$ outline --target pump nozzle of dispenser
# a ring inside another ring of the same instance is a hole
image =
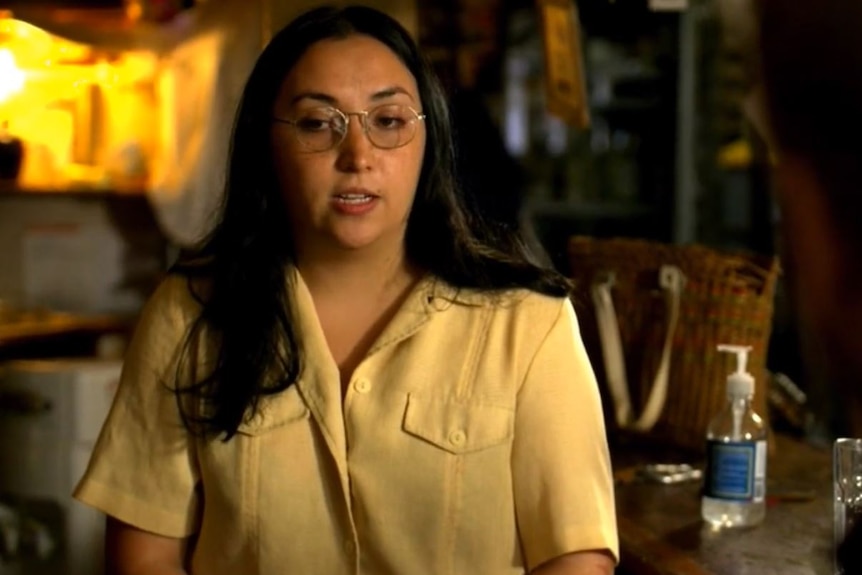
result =
[[[733,400],[746,399],[753,395],[754,391],[754,378],[747,370],[747,364],[749,353],[752,348],[749,346],[745,346],[722,344],[717,345],[718,351],[722,352],[735,353],[737,360],[737,370],[727,376],[727,395]],[[742,413],[739,409],[738,401],[734,401],[733,420],[733,438],[738,440],[740,432],[740,421]]]
[[[749,346],[745,346],[724,344],[719,344],[717,348],[719,352],[735,353],[737,360],[737,367],[736,374],[745,375],[749,375],[747,371],[747,365],[749,354],[753,347]]]
[[[717,345],[717,350],[721,352],[736,353],[737,367],[735,372],[728,375],[727,380],[727,390],[729,394],[737,396],[753,395],[754,389],[754,378],[747,370],[747,365],[749,354],[752,348],[751,346],[745,346],[722,344]]]

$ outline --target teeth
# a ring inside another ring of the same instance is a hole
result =
[[[371,200],[373,196],[362,194],[344,194],[336,196],[338,200],[347,203],[363,203]]]

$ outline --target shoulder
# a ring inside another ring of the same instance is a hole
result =
[[[508,318],[517,325],[539,336],[543,336],[552,330],[555,325],[565,321],[574,315],[571,302],[567,297],[552,296],[525,289],[518,289],[500,293],[496,299],[492,296],[490,304],[496,313]]]
[[[447,286],[442,289],[444,294],[443,299],[463,313],[489,316],[493,325],[530,332],[539,335],[548,333],[554,325],[569,318],[574,319],[574,312],[570,299],[562,296],[553,296],[522,288],[503,290],[480,290],[468,288],[454,288]]]
[[[194,294],[188,277],[180,274],[169,273],[162,280],[150,296],[138,317],[132,338],[125,356],[123,381],[130,381],[125,385],[133,388],[150,389],[152,381],[174,381],[178,374],[177,369],[188,359],[197,362],[208,358],[208,345],[190,345],[190,337],[195,334],[201,312],[201,306]],[[197,333],[203,338],[208,337],[205,330]],[[200,339],[204,344],[208,339]]]
[[[142,332],[160,331],[167,339],[172,339],[169,334],[174,333],[178,336],[185,334],[189,327],[200,315],[202,307],[203,287],[197,280],[193,280],[184,274],[174,273],[168,273],[162,280],[148,299],[139,317],[137,331]]]
[[[199,313],[202,299],[205,294],[205,284],[199,280],[190,278],[182,273],[170,272],[162,279],[147,302],[147,307],[155,307],[173,314],[186,315]]]

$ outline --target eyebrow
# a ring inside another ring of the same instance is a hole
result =
[[[327,94],[319,92],[303,92],[291,98],[291,106],[304,99],[309,99],[318,101],[334,107],[338,102],[336,98]],[[371,101],[380,101],[394,96],[398,94],[404,94],[412,100],[414,100],[413,96],[405,89],[399,86],[392,86],[374,93],[371,97]]]

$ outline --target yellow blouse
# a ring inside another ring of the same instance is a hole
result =
[[[522,574],[553,558],[572,551],[602,549],[618,556],[612,477],[599,395],[570,301],[521,291],[495,297],[450,287],[431,278],[419,284],[353,375],[343,401],[339,371],[327,347],[310,294],[295,271],[295,303],[307,362],[298,384],[264,401],[261,413],[229,441],[191,438],[181,425],[173,393],[167,386],[175,372],[180,340],[198,310],[182,278],[168,277],[146,305],[124,365],[122,382],[88,468],[74,495],[81,501],[136,527],[169,537],[197,536],[190,567],[191,575],[355,574],[430,575]]]

